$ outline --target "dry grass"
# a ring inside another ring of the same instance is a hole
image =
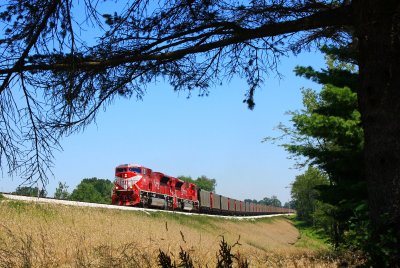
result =
[[[230,245],[237,244],[231,249],[235,256],[245,256],[251,267],[337,267],[340,258],[329,253],[321,253],[300,248],[294,246],[299,236],[297,229],[285,218],[244,221],[220,219],[201,216],[192,217],[173,214],[133,212],[42,204],[35,204],[4,200],[0,204],[0,267],[157,267],[160,250],[171,256],[171,260],[178,260],[181,248],[190,255],[196,267],[216,267],[217,261],[216,256],[222,236]]]

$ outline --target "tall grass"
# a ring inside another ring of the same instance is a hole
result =
[[[241,221],[198,216],[191,216],[163,213],[150,213],[112,210],[44,204],[25,203],[7,200],[2,200],[0,204],[0,267],[160,267],[160,257],[161,251],[166,259],[170,258],[171,264],[198,267],[263,267],[271,263],[293,267],[308,267],[311,261],[317,264],[319,259],[327,267],[335,267],[340,258],[334,256],[327,261],[322,253],[293,246],[300,236],[298,232],[287,219]],[[231,257],[231,263],[224,266],[217,266],[225,260],[222,256]]]

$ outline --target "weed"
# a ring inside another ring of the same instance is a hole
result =
[[[248,258],[246,258],[238,252],[237,252],[236,256],[238,264],[238,267],[241,268],[248,268],[250,264],[249,263],[247,259]]]
[[[222,239],[220,242],[220,248],[217,257],[217,268],[232,268],[233,266],[234,261],[235,259],[237,263],[239,268],[245,268],[249,267],[249,263],[247,259],[242,255],[238,252],[235,256],[231,251],[234,246],[238,245],[242,245],[239,243],[240,237],[240,235],[237,241],[231,246],[226,242],[223,236],[222,235]]]
[[[217,267],[220,268],[231,268],[233,263],[234,256],[231,252],[231,248],[225,240],[223,236],[222,239],[220,243],[220,247],[219,251],[217,255]]]
[[[236,243],[231,246],[225,240],[223,235],[219,245],[220,247],[216,256],[217,260],[216,268],[232,268],[235,260],[237,263],[237,268],[249,268],[249,261],[238,252],[235,256],[231,251],[234,246],[240,245],[239,241],[240,237]],[[179,257],[180,261],[178,266],[173,262],[171,257],[166,253],[159,248],[158,261],[158,265],[163,268],[175,268],[179,267],[190,268],[195,268],[193,261],[189,253],[180,247]],[[202,267],[201,264],[198,264],[198,267]]]
[[[164,252],[160,249],[159,250],[158,259],[158,263],[160,267],[165,268],[176,268],[175,262],[174,264],[171,259],[171,258],[168,254]]]
[[[184,251],[182,247],[180,249],[179,257],[181,261],[180,262],[179,267],[190,268],[194,268],[193,262],[188,252]]]

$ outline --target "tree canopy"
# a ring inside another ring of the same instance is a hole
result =
[[[55,189],[54,198],[59,199],[69,199],[70,197],[70,193],[68,191],[69,185],[68,187],[64,181],[64,183],[60,182],[57,188]]]
[[[282,205],[281,201],[276,197],[278,196],[273,195],[269,198],[270,197],[265,197],[261,200],[257,201],[256,199],[245,199],[244,202],[247,202],[251,203],[260,204],[277,207],[282,207]],[[293,208],[295,207],[290,207]]]
[[[314,223],[314,215],[316,208],[316,202],[320,194],[321,193],[317,190],[317,186],[328,185],[329,181],[326,175],[322,174],[318,169],[312,167],[308,167],[304,174],[296,176],[295,180],[292,185],[291,194],[296,206],[296,213],[298,218],[308,223]]]
[[[215,188],[217,184],[215,179],[211,179],[203,175],[194,180],[193,181],[192,177],[188,176],[178,176],[178,178],[186,182],[194,183],[195,184],[201,189],[212,192],[215,192]]]
[[[244,199],[244,202],[254,203],[258,203],[259,202],[255,199]]]
[[[270,206],[278,207],[282,207],[282,203],[281,202],[277,197],[278,196],[273,195],[273,196],[270,197],[272,198],[266,197],[265,197],[261,200],[257,202],[260,204],[262,204]]]
[[[47,193],[45,189],[39,189],[38,187],[24,186],[18,186],[13,194],[25,196],[38,197],[46,197],[47,195]]]
[[[299,219],[314,225],[318,221],[331,235],[331,240],[337,248],[344,239],[345,232],[350,229],[350,219],[354,217],[355,208],[365,204],[367,197],[363,164],[364,136],[355,90],[357,83],[358,74],[350,56],[340,57],[342,51],[330,48],[324,46],[323,51],[327,53],[327,69],[316,71],[311,67],[296,67],[295,73],[324,85],[319,93],[309,89],[302,89],[304,109],[289,112],[291,125],[287,126],[280,124],[277,128],[284,134],[277,139],[283,142],[282,146],[297,160],[299,166],[312,165],[323,171],[323,175],[317,169],[309,167],[304,174],[297,176],[292,188],[292,197],[296,202],[297,214]]]
[[[73,191],[70,196],[70,200],[80,201],[85,202],[99,203],[110,204],[111,202],[111,192],[114,185],[110,180],[106,179],[99,179],[95,177],[93,178],[86,178],[81,181]]]
[[[358,74],[351,62],[352,58],[338,58],[339,52],[326,47],[322,49],[327,53],[327,70],[316,71],[311,67],[296,67],[295,73],[324,85],[319,93],[309,89],[302,89],[304,109],[287,113],[291,116],[291,127],[281,124],[277,127],[282,133],[281,139],[285,139],[282,145],[297,161],[300,166],[309,164],[317,166],[327,174],[331,184],[325,191],[326,200],[336,205],[346,200],[346,204],[352,201],[356,203],[367,198],[366,191],[363,155],[364,151],[364,134],[356,94]],[[343,77],[348,77],[344,81]]]

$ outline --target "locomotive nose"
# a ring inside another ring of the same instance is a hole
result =
[[[123,173],[121,177],[123,178],[127,178],[134,177],[138,175],[138,173],[134,172],[130,172],[128,173]]]

